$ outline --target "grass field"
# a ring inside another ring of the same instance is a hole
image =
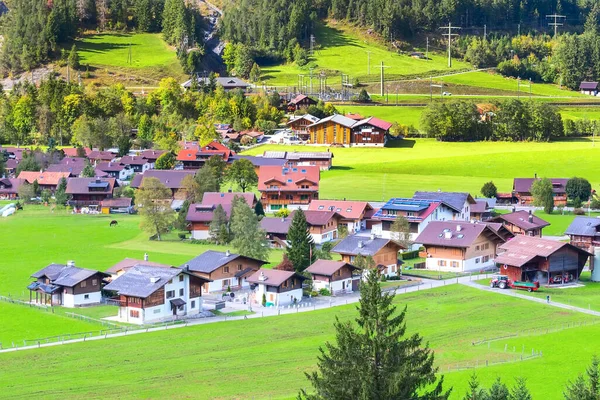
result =
[[[343,320],[355,317],[355,306],[343,306],[330,309],[277,317],[268,320],[254,319],[205,325],[133,336],[18,353],[0,355],[0,384],[4,389],[0,395],[14,398],[30,396],[33,392],[46,398],[64,397],[68,392],[69,398],[91,398],[102,392],[102,396],[110,398],[149,397],[253,398],[292,399],[299,388],[308,386],[303,374],[314,367],[319,345],[333,338],[333,323],[336,316]],[[477,360],[500,361],[514,360],[515,356],[504,352],[502,341],[488,349],[487,345],[473,346],[471,342],[539,326],[558,326],[577,321],[590,321],[591,317],[561,311],[538,304],[527,304],[527,314],[523,313],[524,300],[501,296],[456,285],[397,297],[395,301],[401,306],[408,305],[408,333],[419,331],[436,351],[436,362],[442,369]],[[520,338],[517,345],[524,343],[544,352],[544,358],[505,364],[495,372],[506,376],[503,371],[510,370],[513,376],[526,375],[536,398],[554,399],[561,398],[559,389],[569,377],[575,376],[589,361],[593,350],[579,343],[598,334],[598,328],[586,328],[581,331],[590,334],[577,340],[561,341],[558,351],[552,334],[539,337]],[[448,384],[456,386],[453,399],[461,399],[467,382],[459,373],[445,373]],[[574,353],[568,364],[557,362],[555,354]],[[491,368],[478,370],[487,379]],[[53,367],[40,369],[30,368],[33,364]],[[544,382],[547,373],[555,377],[551,382]],[[111,356],[101,356],[109,346]],[[554,363],[546,363],[553,356]]]
[[[321,173],[320,197],[340,199],[344,198],[377,201],[387,201],[390,197],[411,196],[417,190],[467,191],[476,196],[485,182],[493,180],[500,192],[511,192],[514,177],[533,177],[536,172],[538,176],[563,177],[581,176],[589,179],[596,190],[600,180],[597,171],[597,161],[600,154],[600,146],[592,147],[592,143],[586,139],[548,143],[519,143],[497,142],[453,143],[435,141],[431,139],[406,139],[392,144],[398,147],[361,149],[351,148],[338,148],[330,150],[334,153],[333,169]],[[267,145],[254,148],[246,153],[256,155],[268,150],[285,150],[310,151],[327,148],[294,146]]]
[[[328,86],[339,86],[341,81],[340,73],[348,74],[352,83],[355,78],[359,78],[362,82],[369,81],[377,81],[379,77],[378,67],[382,60],[387,67],[385,73],[390,76],[401,74],[405,75],[422,73],[434,70],[448,70],[446,55],[430,53],[430,60],[424,60],[416,59],[390,51],[372,37],[356,29],[331,22],[327,25],[318,24],[315,35],[318,49],[311,58],[308,65],[301,68],[294,63],[274,66],[262,66],[262,78],[268,85],[287,86],[298,86],[298,74],[309,75],[309,68],[313,67],[313,74],[318,75],[321,70],[330,76],[327,82]],[[470,68],[469,64],[459,61],[454,61],[452,69],[461,69]],[[370,57],[371,75],[368,75],[368,57],[367,50],[371,52]],[[318,79],[313,79],[313,86],[318,87],[319,83]]]
[[[551,225],[543,229],[543,235],[552,236],[560,236],[564,235],[565,231],[576,216],[571,212],[566,211],[561,214],[557,209],[551,214],[547,214],[543,211],[540,210],[535,212],[535,215],[544,220],[549,222]],[[597,217],[600,216],[600,213],[595,212],[591,212],[589,215],[593,217]],[[586,211],[586,217],[588,214]]]

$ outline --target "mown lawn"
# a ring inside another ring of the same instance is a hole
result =
[[[317,24],[315,38],[318,49],[310,59],[307,66],[300,68],[295,63],[272,66],[262,65],[262,78],[268,85],[287,86],[298,86],[299,74],[309,75],[309,68],[313,66],[313,88],[319,88],[319,81],[316,77],[322,70],[329,75],[327,82],[328,86],[340,86],[341,81],[340,73],[348,74],[352,83],[356,77],[362,82],[369,81],[377,82],[379,78],[379,66],[382,60],[385,66],[389,66],[385,72],[388,76],[397,75],[410,75],[435,70],[447,71],[447,57],[443,53],[438,54],[430,53],[430,60],[424,60],[416,59],[390,51],[384,46],[362,31],[331,22],[329,25]],[[460,69],[471,68],[467,63],[454,60],[452,69]],[[368,55],[366,51],[370,51],[371,75],[368,75]]]
[[[441,142],[431,139],[406,139],[389,143],[397,147],[380,148],[330,148],[334,155],[332,170],[321,172],[320,198],[353,199],[376,201],[387,201],[390,197],[411,196],[417,190],[467,191],[476,196],[485,182],[492,180],[501,192],[511,192],[514,177],[533,177],[535,173],[545,177],[567,177],[580,176],[589,179],[595,189],[600,182],[600,177],[597,173],[597,161],[600,156],[600,146],[593,147],[591,141],[586,139],[546,143],[524,143],[490,142],[456,143]],[[266,145],[255,147],[244,154],[261,155],[265,150],[327,151],[326,147]]]
[[[336,107],[340,114],[353,113],[358,113],[366,118],[372,116],[391,122],[396,122],[399,124],[409,126],[413,126],[418,129],[420,126],[420,120],[424,107],[373,106],[341,105]]]
[[[344,321],[356,315],[355,305],[348,305],[330,309],[262,319],[253,319],[212,324],[159,332],[17,353],[0,355],[0,384],[3,396],[15,398],[30,396],[34,393],[45,398],[91,398],[100,393],[107,398],[153,397],[250,398],[292,399],[299,389],[309,387],[303,373],[314,369],[319,346],[333,338],[333,324],[336,316]],[[397,296],[395,302],[401,307],[408,304],[408,333],[419,331],[436,353],[436,362],[444,372],[450,367],[478,360],[501,361],[514,359],[514,355],[505,353],[501,344],[491,346],[473,346],[472,342],[524,329],[542,326],[558,326],[577,321],[590,321],[591,317],[571,313],[518,299],[488,293],[462,286],[454,286]],[[535,398],[560,399],[560,386],[584,368],[594,350],[581,344],[597,335],[598,329],[586,329],[578,340],[554,341],[551,334],[542,342],[532,344],[537,349],[544,351],[544,359],[504,365],[494,369],[496,376],[511,370],[513,377],[526,372]],[[461,399],[466,385],[462,373],[450,373],[445,375],[448,384],[457,386],[452,398]],[[559,361],[556,355],[570,353],[569,363]],[[488,380],[491,369],[482,369],[480,373]],[[53,367],[44,369],[30,368],[33,364]],[[538,338],[525,338],[528,347]],[[106,356],[106,348],[110,349],[110,356]],[[545,368],[535,368],[542,363]],[[546,382],[549,375],[554,378]]]
[[[548,214],[541,210],[536,211],[535,215],[544,220],[550,223],[551,225],[543,229],[543,235],[552,236],[560,236],[564,235],[568,227],[571,223],[576,217],[571,211],[563,211],[562,213],[556,208],[552,214]],[[600,213],[596,212],[591,212],[589,215],[592,217],[596,217],[600,216]],[[585,216],[589,216],[588,215],[587,211]],[[586,211],[588,209],[583,209]]]

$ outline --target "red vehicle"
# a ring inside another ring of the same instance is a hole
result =
[[[526,290],[530,292],[536,291],[540,288],[539,282],[530,282],[512,281],[505,275],[494,275],[490,282],[490,287],[504,289],[508,288],[517,289],[521,289]]]
[[[534,282],[527,282],[513,281],[515,282],[510,282],[510,287],[514,289],[521,289],[526,290],[529,292],[533,292],[538,290],[540,286],[539,282],[538,281]]]

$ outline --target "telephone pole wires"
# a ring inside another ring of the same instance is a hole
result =
[[[389,66],[384,66],[384,62],[382,60],[379,69],[380,67],[380,95],[383,96],[384,94],[384,70],[385,68],[389,68]]]
[[[462,29],[459,27],[452,26],[450,22],[449,21],[448,26],[445,26],[441,27],[438,29],[446,30],[447,28],[448,32],[447,33],[443,33],[443,36],[447,36],[448,44],[447,43],[448,57],[448,65],[449,69],[452,65],[451,54],[451,49],[452,37],[454,36],[458,36],[458,34],[454,33],[453,32],[454,29]]]
[[[551,15],[546,15],[547,20],[548,19],[553,19],[554,22],[549,22],[548,25],[553,27],[554,29],[554,37],[558,36],[557,35],[557,31],[559,26],[563,26],[563,23],[558,22],[559,20],[562,21],[567,17],[563,15],[553,14]]]

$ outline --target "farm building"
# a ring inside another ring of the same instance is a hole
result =
[[[569,236],[571,244],[587,251],[593,252],[594,247],[600,247],[600,218],[587,217],[583,216],[577,216],[571,223],[564,234]]]
[[[306,278],[299,274],[292,271],[287,271],[261,268],[246,279],[252,291],[250,298],[250,302],[261,305],[264,297],[266,306],[283,306],[296,303],[301,301],[303,296],[302,283]]]
[[[579,87],[581,95],[582,94],[590,95],[595,97],[598,93],[598,82],[593,82],[589,81],[589,82],[584,81],[582,82],[581,82]]]
[[[26,182],[24,179],[13,178],[0,178],[0,199],[15,199],[19,197],[18,193],[20,186]]]
[[[72,197],[68,202],[70,206],[85,207],[92,205],[100,205],[101,202],[112,198],[114,188],[120,186],[114,178],[70,178],[67,183],[66,193]]]
[[[534,182],[539,179],[537,175],[533,178],[515,178],[513,184],[513,190],[512,195],[516,203],[523,205],[532,205],[534,200],[531,192],[531,188]],[[563,178],[550,178],[553,188],[554,205],[557,207],[566,206],[567,202],[566,185],[569,179]]]
[[[105,291],[117,293],[119,304],[118,319],[123,322],[138,324],[143,324],[173,319],[184,316],[197,314],[202,311],[202,285],[208,281],[192,274],[184,269],[176,268],[168,268],[140,265],[135,265],[104,287]]]
[[[143,179],[147,177],[157,178],[160,182],[172,191],[173,200],[183,200],[187,198],[187,193],[182,184],[183,178],[186,176],[195,174],[195,170],[149,170],[141,174],[135,175],[131,182],[131,188],[137,189],[141,186]]]
[[[308,126],[315,123],[319,121],[319,118],[314,116],[310,114],[304,114],[304,115],[292,117],[286,124],[297,136],[304,140],[309,140],[309,133]]]
[[[308,211],[335,211],[341,216],[340,225],[346,226],[348,233],[351,234],[367,229],[367,221],[374,215],[374,209],[368,202],[358,201],[332,200],[314,200],[309,204]]]
[[[408,220],[410,227],[410,237],[413,241],[418,234],[422,232],[431,221],[436,221],[453,220],[456,213],[461,212],[453,206],[442,201],[399,198],[392,198],[378,210],[373,216],[372,233],[385,238],[390,239],[392,235],[391,227],[398,216],[402,216]]]
[[[528,211],[522,210],[500,215],[490,220],[492,221],[501,223],[511,232],[516,235],[524,235],[541,237],[543,228],[550,225],[550,223],[532,214],[531,210]]]
[[[195,203],[190,205],[187,213],[186,220],[189,224],[190,231],[193,239],[208,239],[210,236],[210,225],[213,220],[214,210],[220,205],[222,206],[228,219],[231,214],[232,202],[236,196],[242,197],[250,207],[254,207],[257,201],[254,193],[229,192],[225,193],[213,192],[208,192],[203,195],[202,203]]]
[[[52,193],[54,193],[56,189],[62,178],[69,179],[69,172],[51,172],[21,171],[18,178],[26,181],[30,184],[37,180],[40,190],[48,190]]]
[[[331,294],[350,293],[358,290],[361,277],[361,269],[353,265],[343,261],[323,260],[317,260],[305,270],[310,273],[312,278],[315,290],[325,289],[329,290]]]
[[[508,276],[511,280],[518,281],[540,282],[540,284],[562,284],[577,281],[591,253],[571,244],[557,241],[544,239],[536,237],[520,235],[499,246],[496,262],[502,273]]]
[[[268,159],[282,159],[286,160],[285,166],[289,167],[308,166],[319,166],[321,170],[329,170],[332,165],[333,153],[328,151],[324,152],[302,152],[268,151],[263,152],[263,158]]]
[[[230,253],[229,251],[223,252],[209,250],[186,262],[181,268],[189,269],[190,272],[206,280],[202,288],[202,293],[224,292],[229,289],[234,290],[245,289],[250,286],[246,279],[256,271],[260,269],[262,265],[267,264],[267,262],[237,254]]]
[[[317,101],[303,94],[300,94],[290,100],[287,106],[287,110],[289,113],[293,113],[303,108],[307,108],[311,105],[316,105]]]
[[[352,132],[351,145],[356,146],[368,146],[383,147],[387,142],[389,131],[393,124],[374,117],[370,117],[356,122],[352,127]]]
[[[506,241],[495,229],[502,225],[492,227],[485,223],[474,222],[474,223],[458,221],[432,221],[414,241],[424,245],[427,255],[425,268],[433,270],[461,272],[483,270],[493,268],[497,246]]]
[[[108,275],[98,271],[76,267],[73,262],[69,262],[65,265],[61,264],[51,264],[30,276],[37,279],[26,288],[30,291],[30,302],[52,305],[58,305],[71,308],[93,304],[99,304],[101,301],[102,280]]]
[[[382,238],[377,238],[373,235],[366,237],[354,235],[350,235],[339,242],[332,250],[333,253],[340,254],[344,262],[353,264],[357,256],[372,257],[376,265],[383,274],[391,276],[397,275],[398,265],[398,252],[405,247],[391,240]]]
[[[308,126],[310,134],[310,141],[314,144],[339,144],[349,146],[352,142],[352,128],[356,123],[357,121],[339,114],[334,114]]]
[[[126,213],[133,213],[132,198],[122,197],[120,198],[114,198],[103,200],[100,203],[101,214],[110,214],[117,213],[121,214]]]
[[[263,166],[259,168],[258,181],[258,189],[261,193],[261,201],[266,212],[274,212],[282,208],[296,209],[300,208],[307,209],[310,202],[314,199],[318,199],[318,195],[320,175],[320,168],[316,166],[302,166],[290,168],[286,167],[283,168],[275,166]]]

